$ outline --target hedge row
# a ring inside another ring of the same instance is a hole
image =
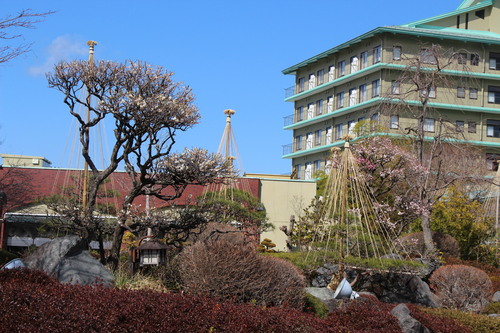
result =
[[[178,293],[171,294],[148,291],[130,291],[101,287],[63,285],[40,272],[22,269],[0,271],[0,331],[19,332],[205,332],[380,332],[388,333],[401,332],[396,319],[389,312],[395,306],[370,299],[361,299],[346,303],[340,308],[323,319],[296,309],[266,307],[248,304],[223,303],[212,298],[191,296]],[[425,324],[434,332],[469,332],[467,329],[450,320],[435,330],[432,315],[422,314],[418,308],[411,309],[426,320]]]

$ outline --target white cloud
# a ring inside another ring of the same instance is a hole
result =
[[[50,46],[46,49],[47,58],[43,64],[39,66],[34,66],[29,68],[28,71],[33,76],[43,75],[53,69],[54,65],[61,61],[72,60],[78,56],[82,56],[88,54],[88,49],[85,43],[71,35],[64,35],[58,37],[51,42]]]

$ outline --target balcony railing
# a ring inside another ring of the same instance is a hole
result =
[[[291,96],[295,95],[295,85],[285,89],[285,98],[291,97]]]
[[[284,117],[284,125],[285,127],[293,124],[294,122],[295,124],[294,118],[294,114]]]
[[[289,144],[287,144],[282,146],[283,150],[283,155],[287,155],[292,153],[293,151],[293,144],[291,143]]]

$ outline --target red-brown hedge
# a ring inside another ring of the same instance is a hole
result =
[[[60,283],[40,272],[22,269],[0,271],[0,332],[168,332],[292,332],[338,332],[345,333],[368,332],[400,333],[400,329],[390,311],[394,305],[382,303],[376,300],[360,299],[347,303],[341,308],[333,312],[324,320],[291,308],[274,308],[245,304],[224,303],[208,298],[176,293],[167,294],[148,291],[129,291],[99,286],[94,287],[66,285]],[[447,330],[433,329],[434,318],[430,314],[421,317],[428,320],[423,323],[433,332],[469,332],[458,324],[453,327],[453,322],[448,323]]]
[[[245,303],[252,302],[258,305],[273,306],[286,306],[301,308],[303,304],[305,283],[305,278],[293,264],[284,260],[260,255],[254,246],[237,244],[223,240],[199,242],[185,249],[179,256],[180,270],[183,290],[192,294],[209,296],[218,298],[224,301],[231,301],[239,303]]]
[[[480,311],[488,302],[492,293],[492,284],[487,274],[483,271],[474,267],[463,265],[446,265],[435,270],[429,280],[431,288],[437,297],[439,302],[443,307],[468,311]]]

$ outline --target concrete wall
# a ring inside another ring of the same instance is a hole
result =
[[[293,180],[289,180],[265,178],[261,178],[261,201],[265,206],[269,222],[273,224],[275,228],[273,231],[266,232],[261,235],[261,239],[268,238],[272,240],[277,246],[275,249],[279,251],[287,251],[286,243],[287,237],[280,229],[280,227],[289,225],[291,215],[299,216],[303,209],[307,207],[316,194],[316,181]]]

